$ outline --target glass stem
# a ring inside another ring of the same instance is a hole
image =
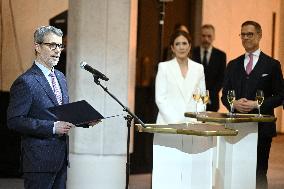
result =
[[[259,117],[261,115],[260,112],[260,106],[258,106]]]

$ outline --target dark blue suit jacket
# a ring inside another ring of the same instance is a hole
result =
[[[223,86],[222,97],[222,102],[229,110],[229,104],[226,95],[228,90],[234,89],[236,94],[236,99],[245,98],[251,100],[255,100],[256,92],[258,90],[263,90],[265,98],[263,103],[261,107],[261,113],[263,114],[274,115],[274,109],[282,104],[283,96],[284,98],[283,77],[280,62],[276,60],[261,52],[257,63],[251,73],[247,76],[244,66],[245,54],[229,62],[226,69],[225,77]],[[259,136],[266,137],[272,137],[276,135],[276,127],[275,123],[259,123]],[[258,110],[254,109],[253,111],[248,113],[256,114]]]
[[[54,119],[46,110],[47,108],[59,105],[50,85],[39,67],[33,64],[33,66],[14,81],[10,91],[10,100],[7,115],[7,123],[9,128],[19,132],[22,136],[22,163],[24,172],[55,172],[61,168],[66,161],[68,144],[66,142],[66,136],[60,136],[53,134]],[[61,88],[63,100],[63,104],[68,103],[69,100],[66,80],[63,74],[55,69],[55,73]]]
[[[206,87],[209,91],[209,92],[211,103],[207,105],[207,110],[210,111],[218,111],[219,107],[219,91],[221,90],[226,66],[226,56],[225,52],[222,51],[214,47],[213,46],[210,58],[208,62],[208,65],[204,65],[204,71],[205,77]],[[192,60],[193,60],[201,64],[201,62],[200,47],[194,47],[192,51]]]

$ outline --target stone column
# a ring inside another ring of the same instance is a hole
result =
[[[106,82],[102,81],[101,84],[107,87],[109,91],[117,97],[122,103],[133,111],[134,104],[136,40],[137,16],[138,0],[70,0],[68,16],[67,77],[69,85],[70,101],[86,100],[105,117],[124,113],[122,107],[99,87],[93,81],[92,74],[80,68],[79,63],[84,60],[91,66],[105,74],[110,80]],[[71,166],[68,170],[68,179],[67,183],[68,189],[86,188],[87,189],[93,188],[114,189],[125,188],[127,126],[123,116],[113,118],[105,119],[93,128],[74,128],[70,134],[70,162]]]

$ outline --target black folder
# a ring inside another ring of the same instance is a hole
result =
[[[77,126],[78,127],[84,127],[88,126],[88,124],[105,118],[97,111],[87,102],[84,100],[81,101],[79,101],[71,103],[61,105],[52,107],[47,109],[49,113],[50,113],[54,116],[57,121],[64,121],[69,122]]]

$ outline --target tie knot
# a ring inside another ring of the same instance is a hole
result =
[[[253,59],[253,54],[251,52],[249,55],[250,60],[252,57]]]
[[[55,77],[55,75],[54,71],[51,71],[49,75],[51,77]]]
[[[206,56],[208,52],[207,50],[204,50],[204,55]]]

